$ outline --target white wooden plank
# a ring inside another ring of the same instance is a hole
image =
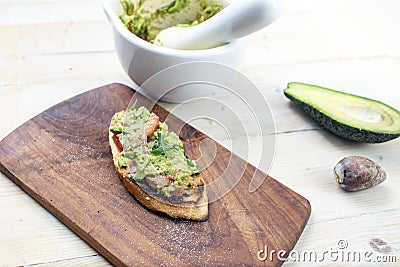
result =
[[[42,1],[38,0],[30,1],[13,1],[3,0],[0,4],[0,25],[13,25],[34,24],[51,23],[77,21],[86,21],[99,20],[104,18],[102,11],[102,0],[96,0],[84,1],[74,0],[54,1],[48,0]]]
[[[400,243],[400,239],[396,227],[393,227],[393,222],[398,220],[400,213],[399,209],[394,211],[384,211],[380,213],[370,214],[362,214],[356,217],[345,218],[339,218],[334,220],[308,224],[303,234],[300,238],[287,262],[283,266],[398,266],[400,259],[399,251]],[[369,243],[373,240],[380,240],[386,243],[387,253],[383,253],[374,249]]]

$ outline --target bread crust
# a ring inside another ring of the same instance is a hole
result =
[[[173,218],[179,218],[198,221],[205,221],[208,217],[208,201],[206,189],[204,185],[198,187],[199,192],[201,192],[201,197],[195,202],[191,201],[187,202],[181,201],[173,201],[145,185],[145,184],[130,179],[127,169],[119,168],[118,162],[118,158],[120,154],[119,150],[113,139],[114,132],[109,131],[109,142],[111,149],[114,165],[120,179],[131,194],[140,204],[151,210],[165,214]]]

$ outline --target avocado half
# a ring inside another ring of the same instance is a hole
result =
[[[304,111],[318,122],[325,128],[335,134],[345,139],[356,142],[363,143],[382,143],[396,138],[400,136],[400,111],[381,102],[363,97],[308,84],[294,82],[289,84],[284,91],[285,96],[301,107]]]

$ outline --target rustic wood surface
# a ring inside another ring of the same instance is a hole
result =
[[[152,108],[169,125],[170,129],[179,133],[188,156],[198,158],[202,149],[199,168],[203,162],[213,162],[201,172],[206,182],[209,198],[214,199],[217,192],[228,192],[210,204],[208,221],[200,222],[174,220],[148,211],[132,198],[119,179],[112,162],[112,157],[108,142],[108,126],[114,113],[127,107],[132,96],[139,106],[153,103],[122,84],[112,84],[85,93],[63,102],[45,111],[24,124],[0,142],[0,170],[113,264],[120,266],[151,265],[202,265],[206,263],[212,265],[256,265],[260,263],[258,253],[264,246],[289,251],[293,248],[304,228],[310,214],[310,206],[307,200],[249,164],[194,128],[181,121],[157,105]],[[252,194],[248,190],[250,182],[255,175],[265,179],[261,187]],[[270,266],[282,264],[276,259],[266,262]],[[209,141],[200,145],[205,138]],[[220,179],[221,183],[212,187]]]
[[[274,117],[276,148],[272,166],[262,170],[309,200],[312,207],[311,217],[294,250],[301,252],[318,252],[319,260],[288,261],[284,266],[398,266],[400,245],[399,225],[400,217],[400,196],[399,139],[379,145],[358,145],[344,141],[324,131],[316,123],[304,116],[283,96],[282,91],[288,82],[296,81],[316,84],[376,99],[400,109],[400,37],[398,33],[400,1],[394,0],[286,0],[286,10],[277,22],[249,37],[248,46],[239,70],[253,81],[267,99]],[[116,82],[134,86],[121,68],[116,56],[110,27],[103,13],[100,0],[27,0],[23,1],[0,0],[0,139],[4,138],[22,124],[52,106],[89,89]],[[109,262],[27,194],[1,173],[0,178],[0,266],[110,266]],[[349,155],[362,155],[377,161],[388,173],[388,180],[374,188],[353,194],[343,192],[335,183],[332,173],[333,166],[342,158]],[[338,243],[342,240],[348,242],[347,252],[372,253],[372,259],[381,262],[352,262],[328,257],[322,258],[323,252],[338,251]],[[249,162],[256,166],[262,137],[252,134],[246,137],[236,133],[234,141],[239,144],[249,141],[250,152],[244,147],[238,154],[248,157]],[[215,123],[198,121],[194,126],[229,149],[230,141]],[[380,257],[397,255],[397,263],[385,262]],[[379,248],[373,245],[378,238],[388,244]],[[185,114],[191,116],[197,112],[188,108]],[[163,105],[171,111],[175,105]]]

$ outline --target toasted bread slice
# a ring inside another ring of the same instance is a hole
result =
[[[125,186],[135,199],[148,209],[163,213],[173,218],[179,218],[200,221],[208,219],[208,199],[203,179],[200,173],[196,171],[193,161],[187,158],[183,151],[183,146],[176,134],[169,132],[165,123],[159,123],[157,114],[151,113],[145,121],[142,117],[141,122],[137,123],[134,128],[126,126],[134,123],[128,121],[136,118],[130,114],[126,116],[127,112],[135,112],[139,109],[132,110],[124,110],[115,114],[110,124],[109,137],[109,142],[112,153],[114,165],[120,178]],[[169,166],[174,159],[173,154],[178,152],[183,154],[176,157],[186,160],[190,166],[190,173],[180,169],[182,166],[182,160],[180,160],[180,166]],[[135,133],[135,138],[124,138],[124,134],[129,134],[129,130],[135,132],[140,131],[140,134]],[[165,133],[169,141],[173,140],[179,144],[172,146],[166,141],[161,140]],[[168,162],[168,170],[164,173],[158,169],[165,165],[163,161]],[[128,163],[124,162],[128,154],[136,154],[128,159]],[[147,163],[143,165],[143,157],[149,158]],[[145,169],[150,169],[155,172],[149,174]],[[165,150],[167,148],[176,150],[169,152]],[[154,166],[149,166],[152,162],[156,162]],[[165,146],[160,151],[160,144]],[[157,166],[157,161],[161,161],[160,166]],[[121,117],[125,120],[121,124]],[[142,111],[146,108],[141,107]]]

